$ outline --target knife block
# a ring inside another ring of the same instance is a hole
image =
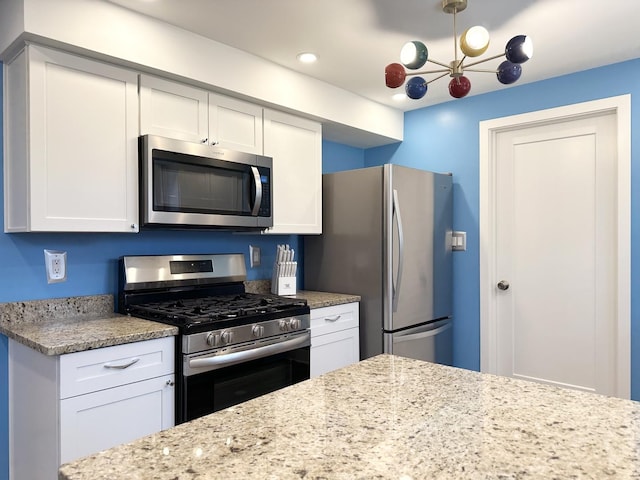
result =
[[[297,266],[297,262],[290,260],[282,261],[276,260],[272,271],[271,292],[277,295],[295,295],[296,291],[297,277],[296,278]],[[293,258],[293,253],[288,258]]]
[[[271,288],[272,293],[278,295],[296,295],[296,287],[297,279],[294,275],[293,277],[275,277],[274,281],[272,281]]]

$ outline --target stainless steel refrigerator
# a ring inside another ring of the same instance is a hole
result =
[[[360,312],[360,358],[364,359],[383,352],[445,364],[452,365],[452,259],[451,255],[452,213],[452,176],[390,164],[380,166],[327,174],[323,175],[323,233],[319,236],[307,236],[304,240],[304,289],[361,295]]]

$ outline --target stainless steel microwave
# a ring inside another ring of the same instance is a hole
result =
[[[146,227],[187,228],[216,228],[242,230],[260,230],[273,226],[272,197],[272,158],[263,156],[228,150],[208,145],[188,142],[151,135],[144,135],[139,138],[140,162],[140,192],[141,226]]]

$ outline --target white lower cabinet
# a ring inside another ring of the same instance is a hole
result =
[[[315,377],[336,369],[341,368],[359,361],[359,302],[319,308],[311,310],[311,338],[310,373],[311,379]]]
[[[16,480],[26,478],[57,478],[57,470],[61,464],[170,427],[174,425],[174,337],[168,337],[58,356],[46,356],[13,340],[9,341],[10,478]]]

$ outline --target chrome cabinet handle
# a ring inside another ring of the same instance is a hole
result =
[[[175,384],[173,380],[167,380],[166,383],[167,386],[174,386],[174,384]]]
[[[208,142],[208,138],[205,138],[201,140],[202,145],[203,144],[207,144]]]
[[[139,358],[134,358],[129,361],[129,362],[121,364],[112,364],[108,363],[104,364],[104,368],[113,369],[125,369],[133,365],[139,361]]]
[[[498,281],[497,288],[504,291],[509,289],[510,286],[508,281],[504,280]]]
[[[333,317],[324,317],[325,321],[334,322],[335,322],[341,318],[341,315],[337,315]]]

